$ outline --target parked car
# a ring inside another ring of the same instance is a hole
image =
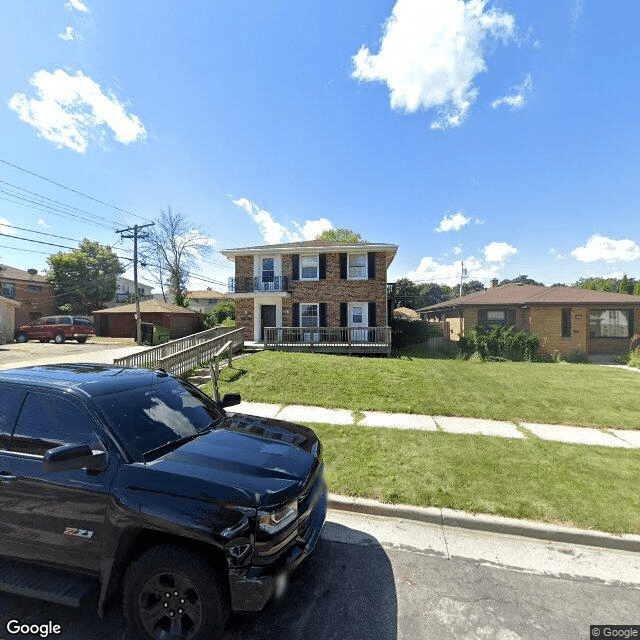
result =
[[[99,364],[59,364],[0,371],[0,447],[2,538],[0,549],[0,590],[79,607],[89,593],[97,589],[98,614],[103,614],[120,597],[129,630],[143,640],[167,637],[194,640],[210,640],[221,635],[231,611],[259,611],[272,596],[285,590],[288,574],[313,551],[323,526],[327,505],[321,444],[311,429],[290,423],[225,412],[224,407],[240,403],[240,395],[227,395],[217,404],[193,385],[161,370],[141,369]]]
[[[24,343],[32,339],[38,339],[42,342],[47,342],[53,340],[57,343],[64,343],[66,339],[74,339],[79,343],[85,343],[88,337],[95,335],[93,324],[88,318],[68,315],[62,315],[60,316],[48,316],[39,318],[31,323],[20,325],[15,334],[15,338],[16,342]]]

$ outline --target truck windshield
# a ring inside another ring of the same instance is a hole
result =
[[[133,460],[142,461],[144,453],[182,439],[189,439],[223,418],[224,412],[196,390],[190,388],[172,377],[159,380],[154,385],[96,397],[95,402],[104,414],[116,435]]]

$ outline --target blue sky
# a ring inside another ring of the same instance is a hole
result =
[[[84,236],[114,246],[122,256],[132,247],[113,230],[154,219],[167,205],[184,214],[208,236],[215,249],[308,239],[329,226],[354,228],[368,241],[398,243],[399,249],[388,279],[406,276],[421,282],[456,283],[464,259],[470,279],[510,278],[524,273],[547,284],[573,282],[580,276],[640,275],[640,143],[637,27],[640,7],[626,0],[614,6],[591,0],[484,2],[476,0],[362,0],[310,2],[239,0],[231,3],[94,0],[4,2],[0,38],[0,233],[0,263],[45,271],[46,253],[58,250],[16,236],[72,246]],[[198,269],[191,288],[224,288],[232,264],[215,251]],[[89,199],[16,168],[29,171],[94,198]],[[68,241],[21,230],[15,227],[64,236]]]

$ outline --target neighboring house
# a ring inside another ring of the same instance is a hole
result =
[[[0,345],[5,341],[12,343],[16,326],[15,320],[16,310],[22,305],[19,302],[0,296]]]
[[[134,302],[135,284],[133,280],[121,277],[116,277],[116,292],[114,298],[106,304],[106,308],[111,308],[121,304],[128,304]],[[140,282],[138,282],[139,301],[152,299],[152,292],[153,287]]]
[[[51,285],[44,276],[40,275],[34,270],[25,271],[0,264],[0,296],[21,303],[20,307],[16,307],[15,316],[15,326],[33,321],[42,316],[46,316],[58,313],[58,301]]]
[[[420,314],[416,311],[412,309],[405,307],[398,307],[393,310],[393,317],[397,319],[415,321],[419,321],[422,319]]]
[[[236,301],[235,319],[237,327],[245,327],[245,340],[264,341],[266,347],[333,352],[390,352],[390,336],[387,299],[387,270],[397,251],[397,245],[377,243],[340,243],[324,241],[307,241],[291,243],[230,249],[220,252],[235,263],[235,275],[229,282],[229,297]]]
[[[631,295],[559,286],[550,287],[520,284],[498,286],[495,279],[491,288],[484,291],[453,299],[418,310],[425,320],[445,323],[445,337],[455,341],[466,331],[477,325],[488,327],[495,325],[511,326],[539,335],[541,351],[549,354],[558,353],[565,358],[578,351],[590,356],[619,354],[628,351],[631,337],[640,329],[640,297]]]
[[[187,292],[187,298],[190,304],[190,308],[195,311],[205,314],[209,313],[213,308],[227,298],[227,294],[212,290],[210,287],[205,290],[191,291]]]
[[[203,330],[203,316],[199,313],[167,302],[155,300],[140,301],[141,321],[170,329],[170,339],[177,339]],[[93,312],[93,317],[96,335],[110,337],[136,337],[136,304],[129,304]]]

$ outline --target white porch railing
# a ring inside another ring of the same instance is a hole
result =
[[[391,348],[391,327],[331,327],[327,328],[313,327],[269,327],[264,329],[264,342],[265,348],[277,348],[334,352],[382,352],[389,353]]]

